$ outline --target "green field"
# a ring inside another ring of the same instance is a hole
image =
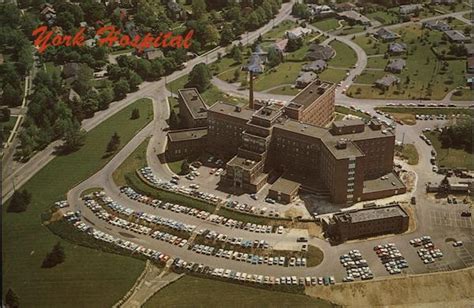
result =
[[[462,89],[457,92],[451,96],[451,99],[455,101],[474,101],[474,90],[468,89]]]
[[[183,160],[178,160],[180,161],[170,162],[169,161],[168,165],[172,172],[174,172],[176,174],[181,174],[182,170],[182,163],[185,161]]]
[[[329,66],[341,67],[345,67],[349,68],[355,65],[357,61],[357,56],[354,50],[349,46],[337,40],[333,40],[329,45],[335,50],[336,54],[328,63]]]
[[[339,36],[340,35],[346,35],[353,34],[361,32],[365,30],[365,26],[360,25],[356,25],[354,26],[346,26],[340,30]]]
[[[144,306],[145,308],[158,307],[263,307],[332,307],[332,304],[322,300],[312,298],[305,295],[279,292],[260,289],[233,283],[201,278],[186,275],[182,278],[156,293]],[[214,290],[217,294],[211,294]]]
[[[301,68],[304,64],[304,62],[285,62],[272,69],[266,71],[255,79],[254,87],[256,91],[260,91],[267,90],[271,88],[285,84],[293,84],[297,78],[301,70]]]
[[[394,24],[399,22],[399,17],[398,13],[394,10],[388,10],[384,11],[380,10],[381,11],[377,11],[364,15],[368,18],[379,22],[383,25],[385,25]]]
[[[359,35],[361,36],[356,36],[356,37],[353,41],[359,45],[365,51],[368,56],[373,55],[380,54],[384,54],[387,50],[388,44],[377,40],[371,37],[368,37],[364,35]]]
[[[360,117],[364,119],[369,119],[370,117],[370,116],[364,113],[342,106],[338,105],[335,106],[335,111],[338,113],[346,115],[352,115]]]
[[[282,86],[275,88],[269,91],[268,92],[268,93],[280,95],[288,95],[292,96],[297,94],[301,91],[297,90],[299,89],[293,88],[289,85],[282,85]]]
[[[350,96],[358,98],[380,98],[403,99],[434,99],[438,100],[443,98],[452,90],[461,85],[465,84],[464,76],[465,74],[465,60],[459,60],[439,61],[431,49],[431,42],[441,43],[441,35],[438,31],[424,32],[419,25],[410,25],[396,30],[401,36],[401,40],[408,45],[409,54],[406,59],[407,64],[406,67],[399,76],[401,80],[400,85],[392,87],[386,91],[382,91],[373,87],[365,86],[360,87],[362,91],[357,91],[358,86],[352,86],[347,93]],[[365,37],[354,40],[358,43],[362,42],[362,47],[366,50],[372,50],[367,43],[370,38]]]
[[[436,159],[439,167],[443,166],[447,168],[466,168],[470,170],[474,170],[474,153],[469,153],[462,149],[443,148],[438,138],[439,133],[435,132],[429,132],[425,134],[431,141],[436,151],[437,155]]]
[[[125,174],[133,173],[137,170],[146,166],[147,166],[146,155],[147,148],[150,138],[148,138],[140,144],[121,165],[113,172],[112,176],[114,181],[117,186],[122,186],[126,185]]]
[[[381,78],[387,74],[388,73],[383,71],[377,70],[364,70],[361,74],[357,76],[354,82],[358,84],[367,84],[372,85],[376,80]],[[354,85],[355,88],[358,85]]]
[[[55,158],[27,182],[23,187],[32,193],[33,199],[27,211],[19,214],[9,213],[3,212],[3,291],[13,288],[20,298],[21,307],[104,307],[113,305],[118,299],[126,293],[144,267],[144,263],[135,259],[102,252],[76,245],[62,240],[67,261],[51,269],[42,269],[41,264],[44,257],[59,239],[41,224],[41,214],[48,210],[55,201],[63,199],[70,188],[89,177],[107,163],[112,157],[104,158],[106,147],[113,133],[117,132],[121,138],[121,146],[125,145],[130,139],[152,119],[152,105],[150,100],[143,99],[125,108],[87,133],[85,144],[76,152]],[[131,120],[130,115],[133,108],[138,108],[141,115],[139,119]]]
[[[407,160],[408,164],[410,165],[414,165],[418,164],[419,159],[419,155],[417,151],[415,146],[412,144],[405,144],[402,146],[396,146],[396,152],[398,152],[398,155]]]
[[[320,20],[312,23],[313,26],[325,32],[337,29],[339,26],[338,19],[334,18],[328,18],[326,19]],[[343,22],[343,26],[345,23],[346,22]]]
[[[326,70],[319,74],[319,76],[322,80],[329,81],[335,83],[337,83],[345,79],[347,71],[342,69],[327,68]]]
[[[366,68],[384,69],[386,66],[388,62],[389,61],[382,56],[378,57],[378,56],[376,57],[368,57],[367,60],[367,64]]]

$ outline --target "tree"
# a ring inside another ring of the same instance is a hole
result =
[[[131,119],[134,120],[140,118],[140,113],[138,108],[134,108],[132,111],[131,115]]]
[[[100,90],[99,95],[99,104],[98,106],[99,110],[103,110],[107,109],[109,105],[112,101],[114,97],[114,90],[110,87],[108,86]]]
[[[11,199],[7,209],[7,212],[19,213],[27,210],[27,208],[31,202],[31,198],[32,198],[31,194],[25,189],[22,191],[14,191],[14,192]]]
[[[206,11],[206,4],[204,0],[192,0],[192,10],[193,16],[196,20],[200,19],[205,15]]]
[[[11,112],[9,108],[2,108],[1,113],[1,117],[0,121],[5,122],[6,122],[10,120]]]
[[[143,82],[142,78],[136,73],[134,71],[130,71],[130,75],[128,80],[129,84],[129,87],[130,91],[136,91],[138,90],[138,86]]]
[[[236,68],[234,72],[234,82],[238,81],[240,77],[241,72],[240,68]]]
[[[43,261],[41,268],[51,268],[65,261],[65,256],[64,249],[60,243],[61,242],[57,242],[53,248],[51,252],[48,253]]]
[[[127,80],[126,80],[122,78],[114,84],[114,90],[113,88],[114,94],[116,99],[121,99],[125,97],[126,95],[130,90],[130,86]]]
[[[223,46],[230,44],[235,38],[235,35],[232,28],[232,25],[228,23],[226,23],[223,27],[222,31],[221,32],[221,37],[220,44]]]
[[[212,75],[209,69],[206,64],[202,63],[198,63],[200,64],[195,65],[189,75],[189,85],[197,88],[199,92],[203,92],[211,85],[210,81],[212,77]]]
[[[86,64],[81,64],[79,67],[76,80],[74,83],[74,90],[79,94],[82,96],[85,95],[91,90],[92,86],[93,70]]]
[[[234,46],[231,51],[231,55],[234,61],[238,63],[242,63],[242,55],[241,50],[238,46]]]
[[[120,136],[119,136],[116,131],[112,136],[107,146],[106,152],[111,153],[117,151],[120,145]]]
[[[22,92],[21,88],[17,87],[13,87],[10,83],[8,83],[4,86],[3,90],[3,94],[2,97],[3,103],[11,107],[19,106],[21,104],[22,100]]]
[[[306,4],[302,3],[295,3],[292,8],[292,10],[291,14],[296,17],[305,19],[310,17],[311,13],[310,13],[308,8]]]
[[[274,48],[270,48],[268,52],[268,64],[270,67],[274,67],[278,65],[282,62],[282,56],[280,52]]]
[[[85,130],[81,129],[79,122],[75,121],[71,122],[70,120],[69,122],[65,128],[63,140],[64,140],[64,142],[63,146],[65,150],[70,151],[74,151],[84,144],[84,142],[86,134]]]
[[[5,303],[7,307],[12,308],[18,308],[19,306],[19,298],[15,292],[10,288],[7,292],[5,298]]]
[[[189,164],[187,160],[183,160],[181,167],[181,174],[188,174],[189,172]]]
[[[286,47],[286,51],[290,52],[295,51],[302,47],[303,43],[303,40],[300,38],[289,38]]]

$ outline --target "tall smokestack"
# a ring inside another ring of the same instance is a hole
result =
[[[253,87],[253,73],[250,69],[250,73],[249,90],[249,107],[250,109],[254,109],[254,104]]]

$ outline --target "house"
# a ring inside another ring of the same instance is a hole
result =
[[[374,33],[375,37],[385,42],[388,41],[392,41],[398,38],[399,36],[399,35],[391,31],[384,28],[381,28]]]
[[[335,51],[332,47],[315,44],[311,44],[309,48],[309,51],[306,56],[307,59],[312,61],[319,60],[324,60],[326,61],[330,59],[335,55]]]
[[[318,73],[323,71],[327,66],[327,62],[323,60],[316,60],[304,65],[303,64],[302,71],[309,71]]]
[[[466,65],[466,71],[469,73],[474,73],[474,56],[470,56],[472,57],[467,58]]]
[[[288,39],[296,39],[301,38],[313,32],[312,31],[312,30],[308,28],[298,27],[297,28],[287,31],[286,31],[285,35],[286,35]]]
[[[49,25],[47,26],[51,26],[55,23],[56,17],[56,12],[54,8],[51,4],[47,3],[45,3],[41,8],[40,15],[43,21],[44,20]]]
[[[388,64],[385,69],[387,71],[394,73],[399,73],[404,69],[406,65],[406,61],[403,59],[392,59]]]
[[[285,52],[288,41],[288,39],[283,39],[273,44],[272,46],[275,50],[279,51],[280,54],[284,54]]]
[[[343,11],[357,10],[359,8],[353,3],[349,2],[345,2],[343,3],[339,3],[335,4],[335,7],[336,11],[342,12]]]
[[[182,6],[174,0],[169,0],[167,4],[168,9],[172,18],[176,20],[184,19],[186,17],[186,13]]]
[[[266,52],[262,49],[260,45],[257,45],[254,52],[253,51],[252,55],[255,55],[259,57],[262,64],[266,64],[268,59],[267,60],[268,54],[268,52]]]
[[[143,50],[143,55],[147,60],[151,60],[159,58],[163,58],[164,54],[163,54],[162,50],[152,47],[150,47]]]
[[[467,56],[473,56],[474,54],[474,44],[470,43],[471,44],[465,44],[466,52],[467,52]]]
[[[382,89],[387,89],[391,86],[400,82],[400,79],[397,77],[393,75],[389,74],[390,75],[385,75],[384,77],[379,79],[375,81],[375,86]]]
[[[338,16],[345,20],[352,21],[355,23],[357,23],[363,25],[371,25],[371,20],[365,16],[355,11],[349,10],[351,11],[345,11],[338,13]]]
[[[451,27],[446,23],[440,20],[430,20],[422,23],[423,28],[424,28],[441,31],[443,32],[446,31],[451,30]]]
[[[299,76],[298,77],[295,82],[295,87],[300,89],[304,88],[314,81],[317,77],[317,74],[316,74],[312,72],[300,72]]]
[[[444,32],[445,36],[449,39],[448,40],[454,43],[463,43],[470,40],[470,39],[465,36],[464,34],[457,30],[449,30]]]
[[[456,0],[431,0],[431,4],[435,4],[437,5],[441,4],[445,5],[454,4]]]
[[[474,89],[474,76],[470,76],[466,77],[466,81],[467,85],[471,88],[469,89]]]
[[[423,5],[421,4],[408,4],[406,5],[402,5],[399,7],[399,11],[400,15],[405,16],[412,14],[418,11],[423,9]]]
[[[407,50],[407,45],[403,43],[400,43],[396,42],[394,43],[390,43],[388,47],[388,52],[391,54],[398,54],[405,53]]]
[[[312,4],[308,4],[308,8],[312,16],[319,17],[327,17],[332,15],[335,13],[330,6],[326,5],[320,5]]]

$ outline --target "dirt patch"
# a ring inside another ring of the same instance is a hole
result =
[[[284,212],[284,217],[291,218],[295,218],[299,216],[303,216],[304,213],[300,210],[293,208],[291,208]]]
[[[472,291],[472,282],[474,278],[474,268],[470,268],[457,271],[444,272],[393,278],[386,279],[378,281],[359,282],[333,285],[329,287],[325,286],[319,286],[306,288],[306,294],[315,297],[330,301],[336,304],[347,306],[366,307],[397,305],[411,305],[431,307],[445,303],[444,307],[468,307],[474,298],[474,294]]]
[[[56,221],[58,221],[62,219],[63,217],[63,215],[61,211],[57,210],[53,213],[52,212],[51,218],[47,221],[44,222],[44,225],[47,225]]]
[[[413,171],[410,171],[402,173],[401,178],[402,182],[404,183],[407,188],[407,192],[409,192],[413,191],[415,183],[416,175]]]
[[[414,114],[404,113],[391,113],[393,116],[395,120],[407,125],[415,125],[416,123],[416,119]]]

